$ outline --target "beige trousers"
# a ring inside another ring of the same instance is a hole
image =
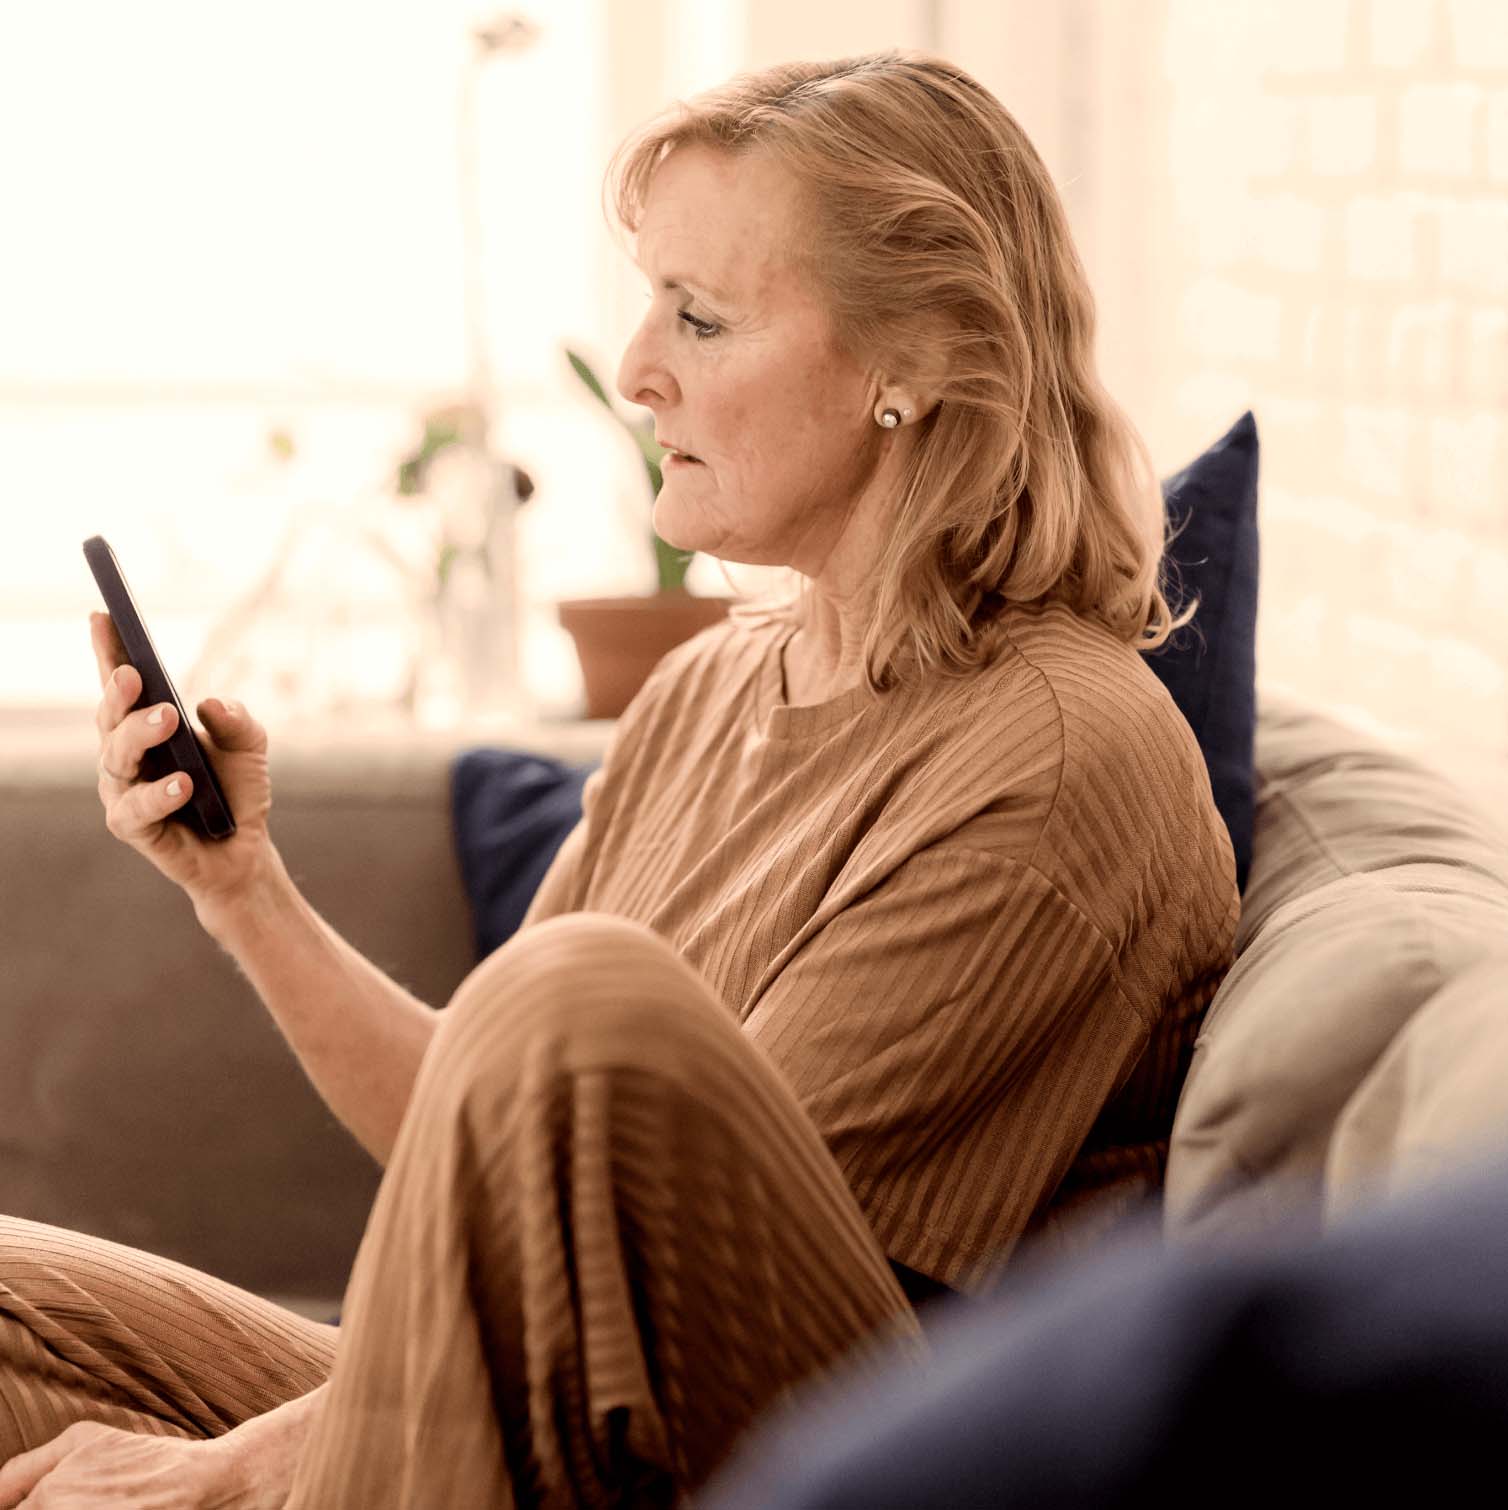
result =
[[[604,914],[574,914],[537,923],[477,967],[452,999],[423,1063],[352,1272],[339,1328],[319,1325],[193,1269],[130,1248],[24,1220],[0,1218],[0,1462],[85,1419],[150,1433],[208,1438],[331,1379],[328,1407],[302,1451],[289,1509],[667,1504],[704,1481],[757,1416],[836,1363],[894,1343],[921,1348],[915,1317],[823,1142],[787,1087],[696,972],[650,929]]]

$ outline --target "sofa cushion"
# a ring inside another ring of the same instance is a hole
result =
[[[483,959],[515,933],[553,858],[580,817],[584,781],[600,762],[576,763],[523,751],[477,748],[461,753],[451,770],[451,819],[462,879],[470,907],[476,958]]]
[[[1198,597],[1200,606],[1192,623],[1176,632],[1160,650],[1145,653],[1148,664],[1165,685],[1196,736],[1209,773],[1213,797],[1232,839],[1239,889],[1246,889],[1251,861],[1254,791],[1253,759],[1256,722],[1255,654],[1259,556],[1258,509],[1259,436],[1249,410],[1215,444],[1161,485],[1169,523],[1176,534],[1165,553],[1171,591],[1179,602]]]
[[[1451,1174],[1474,1148],[1484,1155],[1508,1138],[1508,937],[1499,939],[1499,949],[1443,986],[1413,1017],[1393,1041],[1344,1108],[1330,1146],[1325,1175],[1326,1214],[1331,1220],[1377,1200],[1430,1187]]]
[[[1236,943],[1238,959],[1207,1012],[1175,1119],[1168,1165],[1165,1213],[1169,1235],[1243,1233],[1277,1219],[1319,1222],[1321,1185],[1337,1125],[1357,1089],[1421,1007],[1508,937],[1508,849],[1460,791],[1429,769],[1291,697],[1262,693],[1256,745],[1257,791],[1253,866]]]

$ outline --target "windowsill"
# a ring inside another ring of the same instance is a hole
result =
[[[333,796],[359,782],[368,798],[377,790],[410,791],[444,777],[454,756],[463,749],[485,746],[524,750],[578,764],[601,760],[615,725],[615,720],[479,720],[445,728],[421,728],[397,719],[270,730],[269,742],[275,792],[295,785],[301,792],[321,789]],[[0,785],[44,789],[94,784],[97,756],[92,706],[0,705]]]

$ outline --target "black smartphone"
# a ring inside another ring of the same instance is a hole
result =
[[[234,834],[236,826],[227,799],[195,733],[177,692],[161,662],[111,547],[100,535],[83,542],[83,551],[131,664],[141,676],[143,687],[134,709],[171,701],[178,714],[177,726],[168,740],[145,751],[140,772],[144,780],[158,780],[178,770],[187,773],[194,783],[191,800],[169,816],[190,825],[207,838],[220,839]]]

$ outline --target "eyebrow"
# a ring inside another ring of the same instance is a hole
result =
[[[662,275],[657,286],[661,289],[667,291],[681,290],[687,292],[704,294],[717,304],[729,301],[730,296],[726,291],[709,284],[680,273]],[[634,265],[641,272],[645,272],[642,266],[635,257]]]
[[[718,303],[727,297],[726,292],[709,284],[686,278],[685,275],[665,276],[660,281],[660,288],[667,290],[681,289],[692,292],[702,292]]]

